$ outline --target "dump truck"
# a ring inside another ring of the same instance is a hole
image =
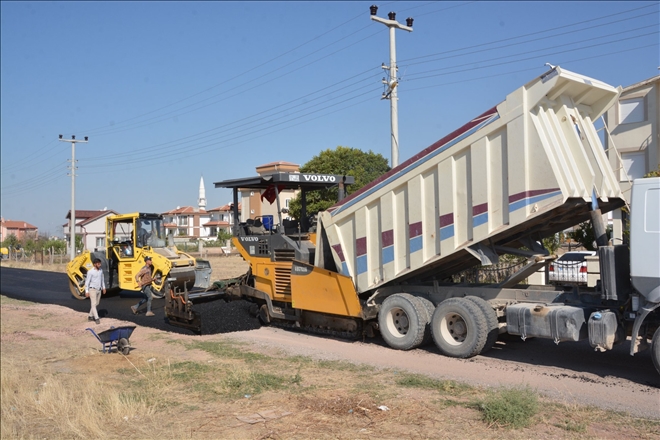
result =
[[[556,66],[508,95],[505,100],[321,213],[311,225],[303,214],[300,221],[274,220],[270,229],[252,220],[239,224],[236,211],[233,243],[250,266],[246,275],[219,286],[225,300],[248,299],[262,323],[346,337],[380,335],[390,347],[408,351],[432,340],[443,355],[467,359],[491,349],[500,334],[553,339],[556,343],[587,340],[595,350],[606,351],[630,337],[630,355],[652,345],[654,365],[660,370],[660,273],[659,179],[646,179],[633,185],[630,246],[608,244],[602,215],[626,204],[593,122],[617,101],[621,89]],[[527,278],[557,259],[542,246],[542,239],[590,219],[597,234],[599,279],[594,287],[524,284]],[[452,276],[476,265],[493,265],[504,253],[527,257],[527,264],[498,284],[452,283]],[[301,188],[304,207],[306,189],[297,183],[321,179],[339,181],[341,176],[313,176],[279,173],[271,175],[217,182],[215,188],[232,188],[236,208],[240,189]],[[166,313],[184,323],[198,324],[191,298],[184,293],[172,295]]]
[[[66,265],[71,294],[76,298],[84,301],[86,273],[93,267],[93,259],[100,258],[108,290],[126,290],[139,291],[140,287],[135,280],[135,275],[145,265],[144,258],[148,256],[152,258],[153,274],[152,291],[157,298],[163,298],[170,289],[202,290],[211,286],[211,268],[208,261],[197,259],[178,249],[167,235],[162,215],[153,213],[135,213],[111,215],[106,218],[105,249],[92,251],[86,250],[77,256]]]

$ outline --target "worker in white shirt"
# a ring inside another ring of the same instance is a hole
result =
[[[93,261],[94,266],[87,274],[85,284],[85,296],[90,298],[91,308],[88,317],[88,321],[95,321],[96,324],[100,324],[99,315],[98,317],[97,307],[100,302],[101,294],[105,294],[106,290],[103,272],[101,268],[101,260],[96,257]]]

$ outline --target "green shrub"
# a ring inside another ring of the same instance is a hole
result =
[[[536,393],[528,388],[515,388],[511,389],[503,389],[495,392],[491,392],[485,399],[478,404],[478,408],[482,413],[485,421],[490,425],[495,425],[512,428],[521,428],[529,425],[532,417],[536,414],[538,407],[538,397]]]

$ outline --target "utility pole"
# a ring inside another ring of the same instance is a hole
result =
[[[389,80],[383,79],[383,83],[387,85],[387,89],[383,94],[382,99],[389,99],[391,112],[391,162],[392,168],[396,167],[399,163],[398,158],[398,127],[397,88],[398,82],[397,73],[396,58],[395,29],[401,29],[412,33],[413,19],[410,17],[406,19],[406,26],[403,25],[396,21],[396,12],[388,12],[388,19],[384,19],[376,16],[378,8],[375,4],[370,7],[371,19],[385,25],[389,28],[390,50],[390,64],[389,68],[383,64],[382,69],[389,69]]]
[[[71,166],[70,166],[72,182],[71,191],[71,211],[69,224],[70,230],[70,259],[72,260],[76,257],[75,241],[75,202],[75,171],[77,168],[75,164],[75,143],[88,143],[88,136],[84,136],[84,140],[76,140],[73,134],[70,139],[63,139],[63,137],[60,133],[59,140],[63,142],[71,142],[72,151]]]

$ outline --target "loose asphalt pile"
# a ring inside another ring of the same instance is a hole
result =
[[[250,315],[249,310],[251,303],[242,300],[229,302],[221,300],[205,302],[193,305],[193,311],[201,314],[202,328],[202,335],[206,335],[251,330],[260,328],[260,324],[258,318]]]

